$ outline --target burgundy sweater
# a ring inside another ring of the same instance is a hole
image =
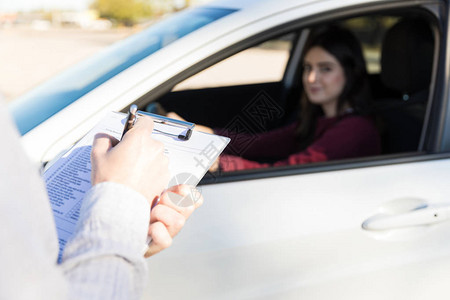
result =
[[[302,151],[298,150],[295,136],[296,122],[285,127],[267,132],[254,135],[250,134],[232,133],[225,130],[215,130],[216,134],[230,137],[231,141],[224,153],[220,158],[220,167],[224,172],[275,166],[293,165],[332,160],[367,156],[379,154],[381,150],[379,134],[371,118],[352,114],[346,116],[329,118],[322,117],[318,119],[313,141],[311,145]],[[251,160],[268,160],[277,161],[273,163],[261,163]],[[231,155],[229,153],[244,155],[247,159],[239,156]]]

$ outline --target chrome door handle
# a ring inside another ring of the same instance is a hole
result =
[[[450,220],[450,203],[443,203],[431,205],[428,205],[425,201],[413,198],[403,198],[401,199],[394,200],[385,205],[385,209],[379,213],[366,219],[362,224],[362,228],[366,230],[377,231],[399,229],[401,228],[430,225],[443,222]]]

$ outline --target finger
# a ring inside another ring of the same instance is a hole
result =
[[[150,137],[152,133],[154,124],[153,125],[153,121],[151,118],[147,116],[140,116],[135,123],[132,128],[128,130],[124,136],[122,137],[122,141],[129,141],[126,143],[132,143],[138,140],[143,137]]]
[[[200,192],[192,186],[183,184],[169,187],[161,196],[159,203],[166,205],[170,207],[183,215],[187,219],[192,213],[195,209],[201,206],[203,202],[203,198]]]
[[[133,127],[130,131],[147,131],[147,133],[151,134],[153,130],[154,124],[153,119],[147,116],[140,116]]]
[[[152,241],[149,246],[144,256],[147,258],[159,252],[164,249],[168,248],[172,243],[172,239],[164,224],[160,222],[156,222],[149,226],[149,235],[152,239]]]
[[[93,158],[97,158],[106,154],[113,146],[113,139],[117,140],[112,137],[104,133],[98,133],[100,134],[96,134],[94,138],[92,150],[92,154]]]
[[[219,157],[218,157],[211,166],[209,170],[211,172],[215,172],[219,169],[220,159]]]
[[[169,207],[165,205],[158,205],[152,209],[151,213],[151,217],[150,224],[157,223],[155,222],[160,222],[164,224],[172,238],[180,231],[186,222],[186,218],[180,213]]]
[[[186,208],[192,213],[193,210],[200,207],[203,203],[203,197],[199,190],[197,190],[194,186],[186,184],[179,184],[170,187],[166,190],[167,196],[171,202],[180,208]],[[165,196],[164,199],[165,200]]]

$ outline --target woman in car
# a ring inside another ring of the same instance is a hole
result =
[[[252,142],[250,146],[236,156],[226,152],[220,157],[219,164],[221,171],[231,171],[276,166],[293,165],[332,160],[376,155],[380,153],[380,140],[378,132],[372,119],[366,113],[370,97],[367,72],[359,41],[347,30],[333,25],[316,29],[311,35],[304,48],[302,63],[302,73],[303,93],[300,100],[300,113],[297,121],[285,127],[251,136]],[[203,126],[197,126],[197,130],[233,137],[232,146],[227,148],[237,150],[239,140],[246,139],[245,135],[236,137],[235,133],[229,132],[225,129],[213,129]],[[176,113],[168,113],[169,117],[181,119]]]

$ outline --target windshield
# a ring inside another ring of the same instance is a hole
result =
[[[113,45],[105,50],[78,64],[43,84],[16,100],[12,101],[9,107],[21,134],[26,133],[87,93],[122,71],[162,48],[190,33],[212,22],[233,12],[235,10],[199,7],[181,12]]]

